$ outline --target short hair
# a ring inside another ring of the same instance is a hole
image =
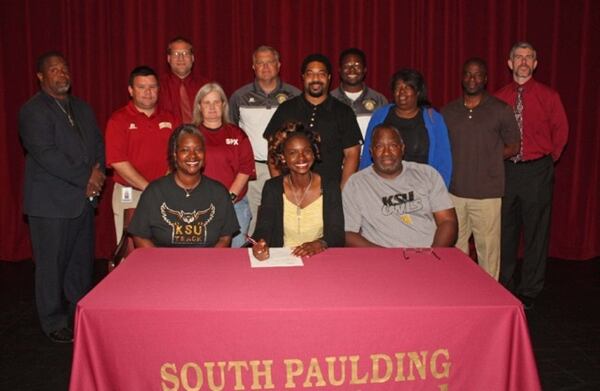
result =
[[[170,56],[171,52],[171,45],[174,43],[178,42],[182,42],[187,44],[190,45],[190,51],[193,55],[193,45],[190,40],[185,37],[181,36],[176,36],[168,42],[166,51]]]
[[[288,169],[282,158],[285,146],[288,141],[296,137],[303,137],[307,139],[310,145],[316,161],[320,160],[320,135],[316,132],[310,129],[306,129],[302,122],[285,122],[280,129],[279,129],[268,138],[269,152],[269,162],[279,168],[282,172],[287,173]]]
[[[256,60],[256,57],[257,53],[267,51],[271,52],[277,61],[279,62],[280,56],[279,52],[274,48],[270,46],[266,45],[261,45],[255,49],[252,56],[253,62],[253,64]]]
[[[392,95],[394,95],[396,83],[399,81],[402,81],[413,88],[417,94],[417,107],[428,106],[432,106],[428,99],[427,93],[427,89],[425,81],[423,75],[415,69],[407,68],[403,68],[393,74],[391,81],[391,85]]]
[[[478,65],[486,74],[487,76],[487,66],[486,61],[479,57],[471,57],[464,62],[463,67],[463,71],[468,65],[473,64]]]
[[[206,96],[212,92],[217,92],[223,103],[222,111],[222,115],[221,119],[223,124],[230,123],[229,114],[229,107],[227,97],[222,87],[218,83],[212,82],[203,85],[198,91],[194,100],[193,117],[192,121],[194,125],[199,126],[201,125],[204,119],[201,112],[200,107],[201,102]]]
[[[402,144],[404,144],[404,141],[401,133],[398,128],[392,125],[388,124],[381,123],[381,124],[375,126],[371,134],[371,144],[369,145],[373,146],[373,143],[376,133],[377,132],[382,129],[389,129],[395,132],[398,136]]]
[[[342,66],[343,64],[343,60],[346,56],[350,55],[354,55],[360,58],[365,68],[367,67],[367,61],[365,53],[361,50],[357,48],[348,48],[341,52],[341,53],[339,57],[339,65]]]
[[[332,68],[331,64],[329,60],[325,55],[318,53],[313,53],[304,58],[304,59],[301,66],[301,74],[304,74],[309,63],[314,61],[322,63],[326,67],[328,74],[332,74]]]
[[[46,65],[49,59],[55,57],[61,58],[65,63],[67,62],[65,57],[61,52],[57,51],[48,51],[39,56],[36,61],[36,72],[39,73],[43,72]]]
[[[197,135],[200,139],[204,148],[205,146],[205,140],[204,136],[198,128],[192,124],[183,124],[179,126],[171,133],[168,144],[167,158],[171,171],[173,172],[177,169],[175,156],[177,149],[178,144],[182,136],[187,135]]]
[[[520,48],[532,50],[534,59],[534,61],[537,57],[537,53],[533,45],[528,42],[524,41],[519,41],[514,44],[511,49],[509,54],[509,58],[512,59],[516,50]]]
[[[129,76],[129,86],[133,87],[133,83],[135,78],[139,76],[154,76],[158,83],[158,76],[154,69],[146,65],[142,65],[134,68],[131,72]]]

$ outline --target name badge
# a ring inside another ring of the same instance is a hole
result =
[[[133,201],[132,187],[122,187],[121,192],[121,202],[124,203],[132,203]]]

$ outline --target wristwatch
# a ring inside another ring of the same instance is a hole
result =
[[[232,192],[229,193],[232,203],[236,203],[235,202],[237,198],[238,197],[236,193]]]

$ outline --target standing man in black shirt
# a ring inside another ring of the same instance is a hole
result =
[[[321,54],[311,54],[304,59],[301,68],[304,89],[303,94],[287,101],[280,105],[268,125],[263,135],[267,139],[280,128],[285,122],[292,121],[302,122],[306,127],[314,130],[321,136],[321,161],[316,162],[314,168],[325,180],[337,180],[342,188],[351,174],[357,171],[360,155],[360,149],[363,140],[353,109],[329,95],[329,87],[331,79],[331,64],[328,58]],[[281,174],[274,165],[268,165],[272,177]]]

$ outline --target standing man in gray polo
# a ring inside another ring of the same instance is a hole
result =
[[[279,77],[279,73],[281,65],[278,51],[270,46],[261,45],[255,50],[252,57],[253,63],[252,68],[255,73],[255,79],[252,83],[246,84],[233,93],[230,99],[230,117],[233,122],[245,131],[249,138],[254,152],[256,171],[256,180],[250,180],[248,187],[248,198],[252,215],[252,219],[249,230],[250,235],[254,230],[257,212],[261,199],[262,189],[266,180],[270,178],[267,162],[267,140],[262,136],[268,123],[279,105],[287,100],[300,94],[300,90],[293,86],[283,82]]]

